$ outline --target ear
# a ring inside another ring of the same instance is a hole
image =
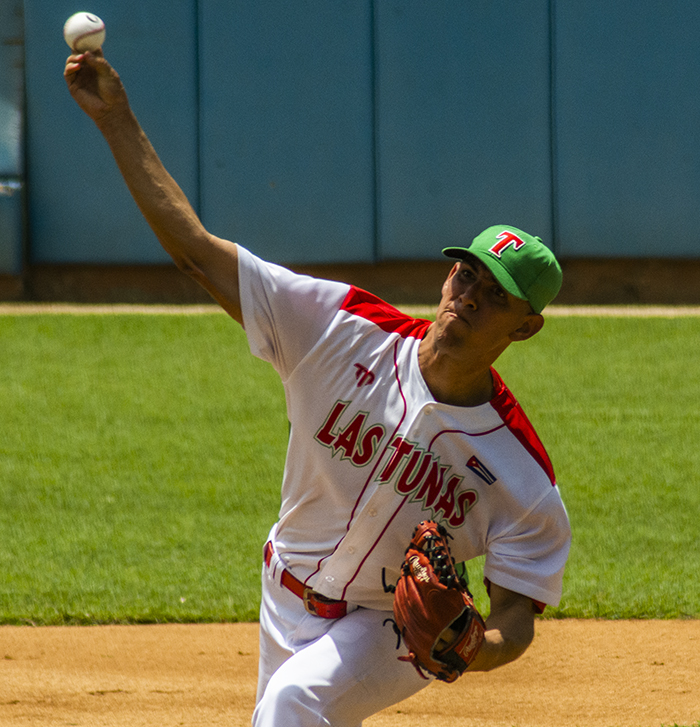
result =
[[[541,314],[529,313],[526,317],[523,324],[510,335],[512,341],[523,341],[529,339],[540,331],[544,325],[544,319]]]

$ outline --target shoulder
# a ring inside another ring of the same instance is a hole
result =
[[[347,284],[297,273],[281,265],[263,260],[246,249],[239,246],[239,269],[241,293],[241,302],[244,312],[256,311],[268,309],[274,311],[275,317],[287,318],[291,316],[307,319],[317,316],[325,317],[336,314],[351,287]]]
[[[431,324],[430,321],[414,318],[402,312],[373,294],[359,288],[351,286],[341,306],[342,310],[353,316],[358,317],[374,324],[386,332],[397,333],[403,337],[422,338]]]

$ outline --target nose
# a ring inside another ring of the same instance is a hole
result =
[[[467,284],[458,296],[462,305],[466,308],[470,308],[473,310],[477,310],[480,301],[482,290],[482,281],[477,279],[472,281]]]

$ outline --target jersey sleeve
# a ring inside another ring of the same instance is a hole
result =
[[[484,566],[484,577],[492,583],[529,597],[537,602],[557,606],[561,599],[563,574],[570,547],[571,533],[567,514],[560,497],[558,488],[554,486],[546,496],[519,522],[508,531],[498,536],[489,544]]]
[[[281,266],[266,262],[239,245],[239,284],[243,324],[252,354],[272,364],[284,382],[315,345],[337,313],[349,290],[350,285],[297,274]]]

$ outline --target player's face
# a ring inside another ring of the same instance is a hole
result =
[[[493,354],[497,356],[513,341],[529,338],[540,329],[543,321],[542,317],[533,312],[529,303],[508,293],[498,282],[485,265],[476,258],[469,258],[454,266],[443,287],[441,300],[436,317],[438,337],[446,342],[468,345],[472,350],[476,347],[481,347],[485,355]]]

